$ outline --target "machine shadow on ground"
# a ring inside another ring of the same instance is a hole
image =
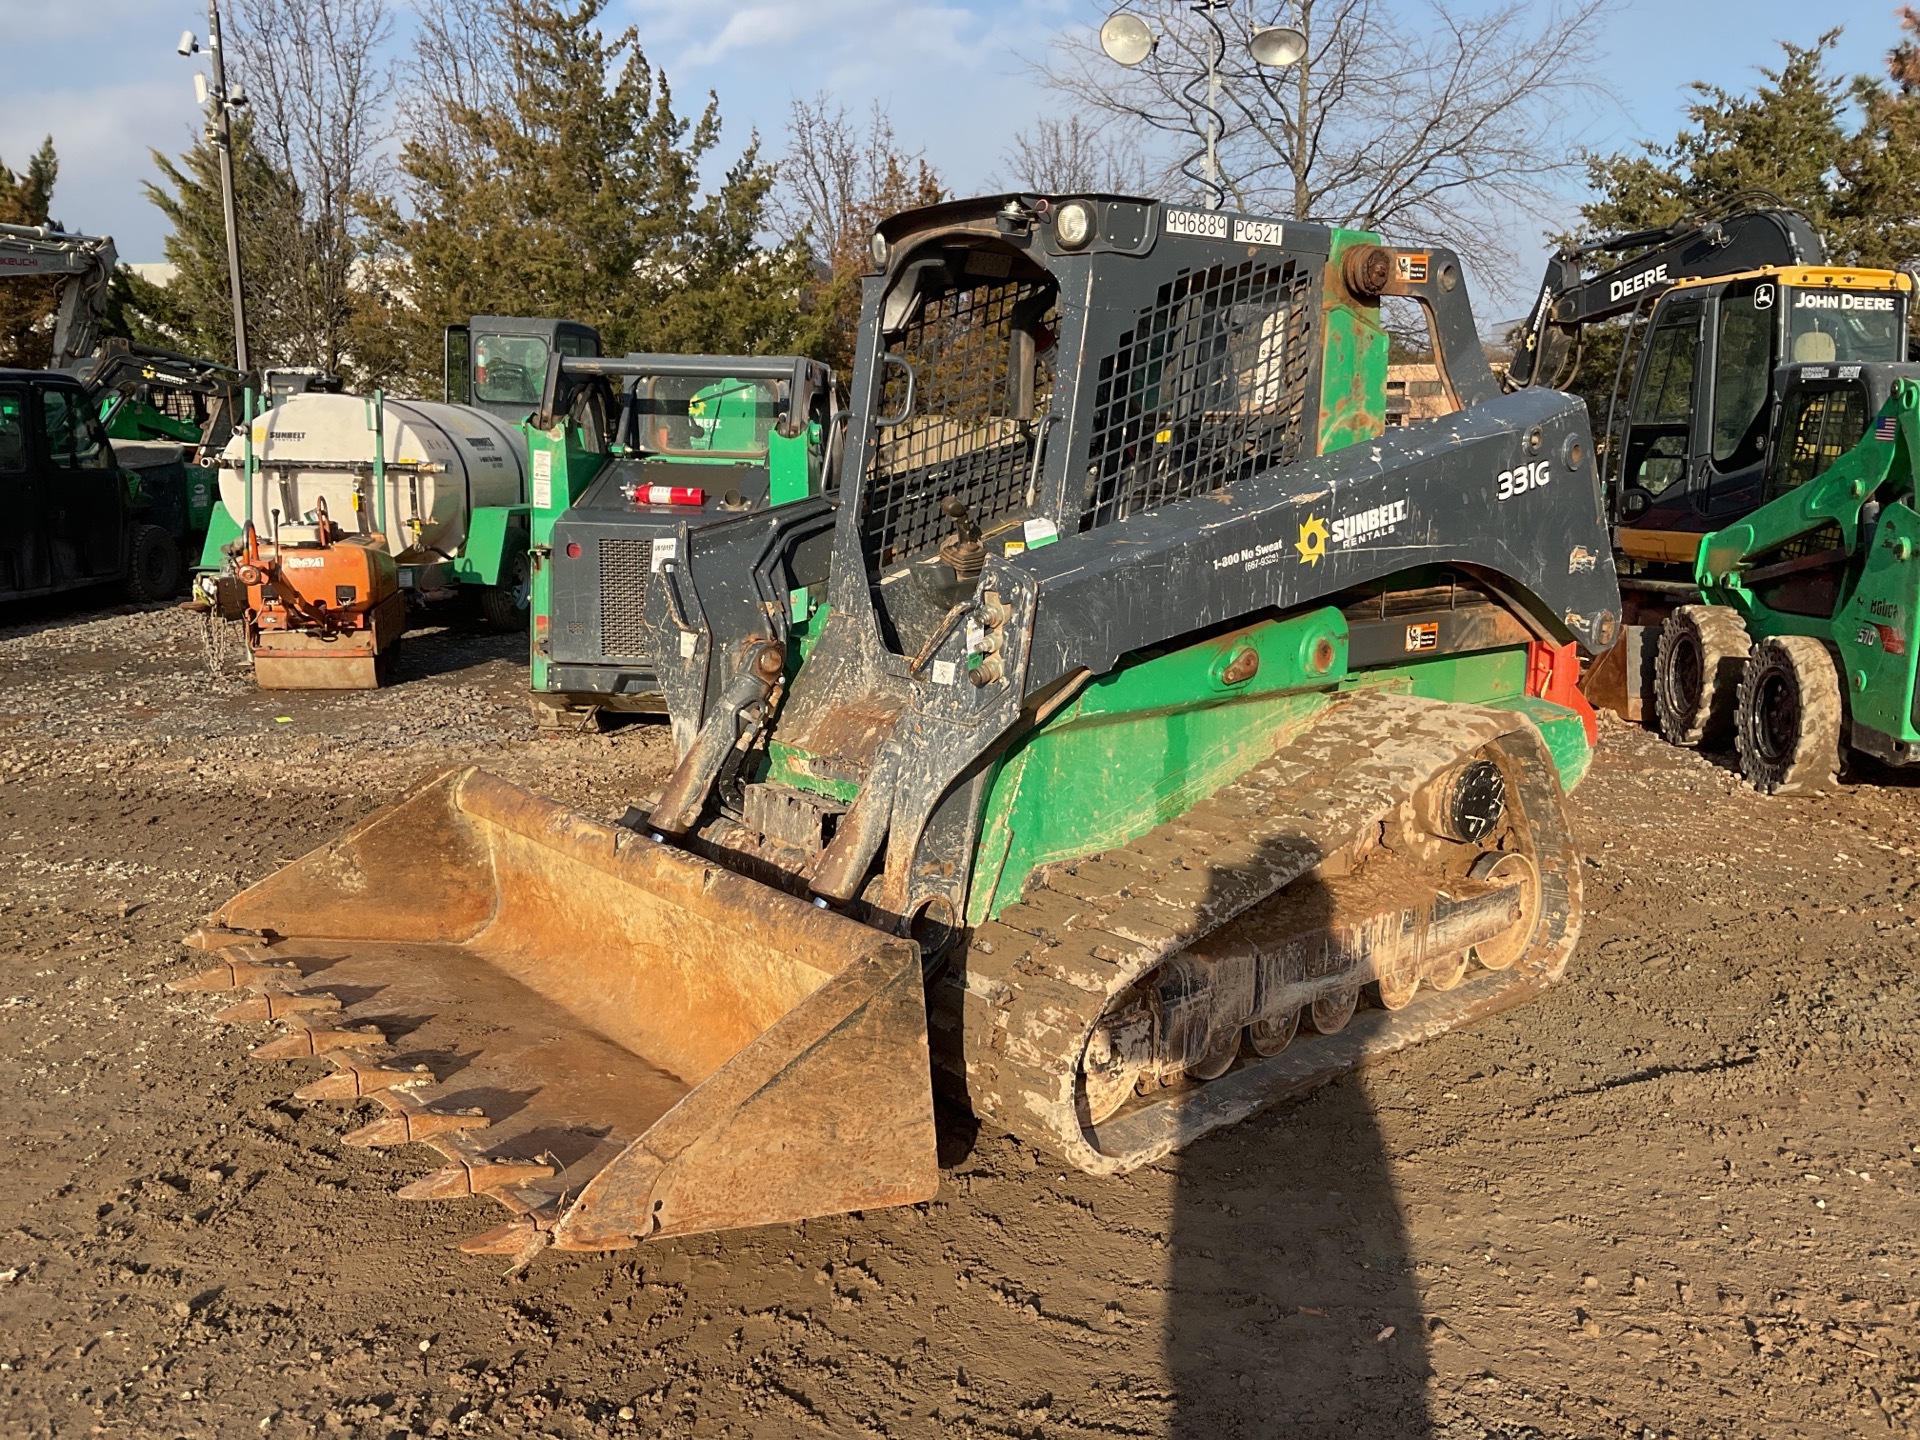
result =
[[[1408,1238],[1372,1103],[1354,1076],[1347,1076],[1214,1133],[1164,1161],[1175,1173],[1170,1224],[1164,1361],[1175,1391],[1171,1435],[1178,1440],[1217,1440],[1245,1436],[1327,1437],[1331,1440],[1415,1440],[1436,1434],[1424,1398],[1429,1352]],[[1333,906],[1327,889],[1309,875],[1287,888],[1288,909],[1304,932],[1328,923]],[[1281,1061],[1311,1060],[1315,1045],[1327,1043],[1304,1019]],[[1363,992],[1349,1028],[1371,1027],[1387,1017]],[[1243,1039],[1242,1057],[1228,1079],[1255,1060]]]
[[[0,602],[0,639],[22,638],[40,633],[78,626],[105,617],[174,608],[178,602],[173,600],[151,604],[135,604],[127,601],[116,586],[107,586],[46,596]]]
[[[528,637],[524,630],[507,631],[491,628],[479,619],[465,616],[432,616],[404,634],[395,652],[393,683],[398,684],[473,670],[499,660],[522,666],[527,663]]]
[[[1372,1105],[1362,1086],[1349,1076],[1278,1104],[1199,1140],[1153,1167],[1169,1174],[1161,1320],[1161,1363],[1171,1395],[1170,1436],[1203,1440],[1278,1435],[1363,1440],[1413,1440],[1436,1434],[1425,1403],[1429,1344],[1406,1231]],[[1327,923],[1331,896],[1308,877],[1289,889],[1288,911],[1307,932]],[[962,1109],[941,1107],[942,1166],[956,1165],[972,1147],[977,1126]],[[1303,1023],[1280,1063],[1306,1060],[1324,1039]],[[1373,1026],[1387,1019],[1363,994],[1351,1026]],[[1245,1047],[1223,1084],[1258,1060]]]

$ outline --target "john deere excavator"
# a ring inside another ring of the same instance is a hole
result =
[[[1900,272],[1828,264],[1825,245],[1808,220],[1773,197],[1758,192],[1732,197],[1716,213],[1563,250],[1550,260],[1538,300],[1521,330],[1507,386],[1571,384],[1589,325],[1628,317],[1604,424],[1603,473],[1623,596],[1622,640],[1596,664],[1585,688],[1595,702],[1634,719],[1644,718],[1658,628],[1673,607],[1699,599],[1692,569],[1702,534],[1736,521],[1762,504],[1764,473],[1782,398],[1799,366],[1847,368],[1904,361],[1912,279]],[[1629,257],[1589,274],[1594,256]]]
[[[452,772],[233,898],[191,939],[219,956],[190,986],[240,992],[223,1017],[280,1022],[256,1056],[321,1060],[301,1095],[380,1105],[356,1143],[427,1145],[445,1162],[403,1197],[491,1196],[511,1216],[464,1246],[482,1254],[626,1248],[647,1239],[923,1200],[938,1189],[933,1087],[1093,1173],[1124,1172],[1355,1065],[1526,999],[1563,972],[1581,929],[1581,868],[1561,796],[1588,766],[1593,725],[1576,688],[1581,656],[1613,641],[1619,604],[1583,405],[1544,387],[1503,395],[1483,357],[1457,258],[1444,248],[1393,249],[1362,233],[1130,198],[1017,195],[946,203],[889,219],[873,238],[822,624],[796,632],[781,538],[752,525],[696,530],[646,607],[669,709],[690,734],[664,790],[613,824],[580,815],[474,769]],[[1410,296],[1426,310],[1454,413],[1387,432],[1381,296]]]

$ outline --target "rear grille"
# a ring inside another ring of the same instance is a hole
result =
[[[649,539],[604,539],[599,540],[600,602],[600,652],[603,659],[648,659],[646,615],[647,594],[652,575],[651,569],[653,540]]]

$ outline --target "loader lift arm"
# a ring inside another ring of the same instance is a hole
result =
[[[68,234],[47,226],[0,225],[0,276],[13,279],[56,275],[64,280],[56,310],[51,369],[65,369],[97,347],[106,312],[109,283],[118,258],[112,238]]]
[[[1826,247],[1806,217],[1765,196],[1738,197],[1719,217],[1682,219],[1668,226],[1606,237],[1561,249],[1549,259],[1540,292],[1519,333],[1505,382],[1510,390],[1538,384],[1561,389],[1572,380],[1583,327],[1636,311],[1679,282],[1785,265],[1818,265],[1826,263]],[[1592,256],[1632,254],[1594,275],[1585,273]]]

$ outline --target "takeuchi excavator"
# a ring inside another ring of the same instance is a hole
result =
[[[56,276],[61,282],[55,307],[51,357],[47,368],[63,370],[94,351],[99,345],[117,253],[112,238],[70,234],[49,226],[0,225],[0,281]]]
[[[441,1162],[403,1197],[487,1197],[510,1213],[464,1248],[528,1260],[542,1248],[616,1250],[661,1237],[920,1201],[938,1190],[934,1089],[1093,1174],[1123,1173],[1334,1075],[1535,996],[1565,970],[1581,930],[1581,860],[1562,798],[1589,764],[1594,723],[1577,690],[1581,659],[1616,638],[1619,603],[1584,406],[1543,386],[1504,395],[1483,355],[1458,258],[1443,247],[1388,247],[1371,234],[1130,197],[1017,194],[945,203],[888,219],[873,237],[822,607],[795,614],[795,553],[815,537],[767,523],[687,528],[644,611],[664,701],[685,741],[665,786],[616,820],[584,816],[475,769],[456,770],[231,899],[195,937],[218,961],[186,985],[232,993],[225,1017],[280,1024],[255,1054],[314,1067],[300,1094],[379,1107],[355,1143],[426,1146]],[[1386,295],[1424,309],[1452,412],[1402,428],[1385,427]]]
[[[1767,195],[1735,196],[1716,214],[1564,249],[1550,260],[1538,299],[1522,328],[1506,379],[1509,388],[1571,385],[1588,327],[1604,321],[1627,319],[1602,426],[1602,470],[1623,597],[1621,643],[1595,666],[1586,691],[1595,702],[1639,720],[1651,691],[1655,634],[1672,607],[1700,599],[1692,568],[1702,535],[1737,521],[1764,503],[1768,463],[1786,391],[1799,380],[1858,379],[1861,366],[1903,362],[1913,281],[1901,272],[1828,264],[1825,245],[1808,220]],[[1594,256],[1629,257],[1589,274]]]

